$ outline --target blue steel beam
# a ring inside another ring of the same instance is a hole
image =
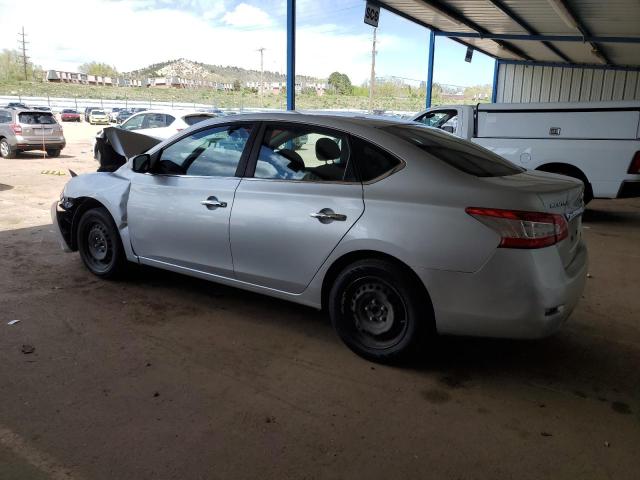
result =
[[[295,110],[295,45],[296,37],[295,33],[296,27],[296,0],[287,0],[287,93],[287,110]]]
[[[509,34],[494,34],[490,33],[484,34],[472,32],[464,32],[437,31],[436,36],[466,38],[472,38],[496,40],[513,40],[536,41],[580,42],[581,43],[589,42],[600,43],[618,43],[635,44],[640,43],[640,37],[595,36],[583,37],[584,36],[561,35],[553,35]]]
[[[426,107],[427,109],[431,107],[432,93],[433,74],[434,66],[435,38],[435,34],[432,29],[430,32],[430,39],[428,57],[428,74],[426,88]]]
[[[501,62],[499,59],[496,59],[494,65],[494,72],[493,76],[492,93],[491,102],[496,104],[497,97],[498,75]]]

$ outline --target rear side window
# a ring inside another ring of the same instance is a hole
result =
[[[12,120],[12,116],[10,112],[4,111],[0,111],[0,123],[10,123]]]
[[[379,148],[359,138],[352,137],[353,154],[358,174],[362,182],[368,182],[389,174],[395,169],[401,165],[400,160]]]
[[[406,141],[453,167],[468,174],[480,177],[495,177],[515,175],[525,170],[488,150],[467,141],[464,141],[453,136],[416,125],[395,125],[380,128]]]
[[[184,120],[186,124],[190,126],[200,122],[208,119],[213,118],[213,115],[189,115],[191,116],[187,116],[183,117],[183,121]]]
[[[24,124],[54,124],[56,123],[55,119],[51,113],[45,112],[25,112],[19,114],[19,123]]]

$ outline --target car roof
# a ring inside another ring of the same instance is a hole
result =
[[[415,124],[411,120],[401,119],[394,117],[388,117],[377,115],[355,114],[351,115],[347,114],[304,113],[296,111],[290,112],[245,113],[221,117],[204,122],[219,123],[225,123],[231,121],[249,120],[262,121],[279,121],[310,124],[329,127],[349,129],[355,127],[378,128],[388,126],[404,124]],[[202,121],[199,125],[203,125]]]

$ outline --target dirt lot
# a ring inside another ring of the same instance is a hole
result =
[[[340,343],[323,314],[303,307],[156,270],[138,268],[127,282],[100,282],[83,268],[78,255],[60,252],[52,233],[48,209],[69,177],[41,173],[71,168],[81,173],[96,169],[90,150],[92,133],[100,127],[65,125],[69,145],[60,159],[44,159],[36,153],[0,164],[0,479],[31,479],[397,478],[478,479],[637,479],[640,466],[640,201],[595,201],[585,215],[585,234],[591,254],[591,275],[581,304],[561,333],[543,341],[527,342],[442,338],[421,359],[403,367],[378,366],[358,358]],[[23,344],[35,347],[34,353],[23,353]]]

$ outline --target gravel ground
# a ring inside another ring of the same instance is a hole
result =
[[[92,134],[100,128],[82,124],[64,125],[69,145],[59,159],[45,159],[38,152],[0,162],[0,479],[36,479],[392,478],[503,479],[637,479],[640,468],[640,252],[640,200],[594,201],[585,215],[585,235],[591,255],[591,274],[583,299],[564,329],[552,338],[533,342],[443,337],[429,347],[421,359],[401,367],[378,366],[358,358],[339,342],[323,312],[161,271],[138,267],[126,281],[104,283],[84,270],[77,254],[65,254],[57,247],[50,224],[49,208],[70,176],[41,172],[91,171],[97,168],[90,151]]]

